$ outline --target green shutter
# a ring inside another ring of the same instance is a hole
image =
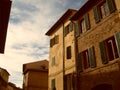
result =
[[[113,0],[106,0],[106,2],[107,2],[110,13],[114,12],[116,8],[115,7]]]
[[[73,23],[71,22],[69,26],[69,32],[73,31]]]
[[[91,68],[97,67],[96,66],[95,56],[94,47],[92,47],[88,49],[89,56],[90,64]]]
[[[79,29],[79,24],[77,23],[75,23],[75,35],[77,38],[80,34]]]
[[[55,86],[55,79],[52,79],[51,84],[51,89],[54,90]]]
[[[120,56],[120,32],[118,32],[115,34],[115,38],[117,47],[119,58]]]
[[[64,38],[66,35],[66,27],[64,27],[64,33],[63,31],[64,34]]]
[[[98,10],[96,5],[93,9],[95,22],[97,23],[101,20],[100,19],[99,15]]]
[[[89,18],[89,14],[88,13],[84,15],[84,18],[87,31],[89,28],[90,30],[90,23]]]
[[[82,72],[83,71],[82,66],[82,53],[78,53],[80,54],[77,54],[77,70],[78,72]]]
[[[59,43],[59,36],[57,34],[55,37],[55,44]]]
[[[99,44],[101,55],[102,63],[104,64],[108,63],[106,50],[104,42],[105,41],[99,43]]]

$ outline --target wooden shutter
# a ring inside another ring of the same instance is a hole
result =
[[[95,22],[97,23],[101,20],[100,19],[99,15],[98,10],[96,5],[93,9]]]
[[[92,47],[88,49],[89,58],[90,62],[90,66],[93,68],[96,67],[95,55],[94,48],[95,47]]]
[[[67,33],[66,32],[66,27],[64,27],[64,31],[63,34],[64,32],[64,37],[65,37]]]
[[[83,71],[82,66],[82,53],[78,53],[77,56],[77,70],[78,72],[82,72]]]
[[[108,63],[108,60],[106,50],[104,42],[105,41],[99,43],[99,44],[101,55],[102,63],[104,64]]]
[[[11,1],[7,0],[1,0],[0,3],[0,53],[4,53],[5,44],[6,40],[7,30],[9,19],[10,12],[11,8]]]
[[[79,24],[77,23],[75,23],[75,35],[77,38],[80,34],[79,29]]]
[[[119,58],[120,56],[120,32],[117,32],[115,35],[115,39],[117,47]]]
[[[84,18],[87,31],[89,28],[90,30],[90,23],[89,18],[89,14],[88,13],[84,15]]]
[[[115,5],[113,1],[114,0],[106,0],[106,2],[107,2],[110,13],[114,12],[116,8],[115,9]]]
[[[54,90],[55,86],[55,79],[52,79],[51,84],[51,86],[52,90]]]
[[[59,42],[59,36],[57,34],[55,37],[55,44],[58,44]]]
[[[73,23],[71,22],[69,26],[69,32],[73,31]]]

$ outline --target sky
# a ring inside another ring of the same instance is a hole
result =
[[[4,54],[0,54],[0,67],[6,69],[10,74],[9,78],[9,82],[15,83],[17,87],[22,87],[23,79],[22,68],[23,64],[47,59],[48,61],[49,59],[49,37],[44,34],[55,24],[55,22],[69,9],[74,9],[78,10],[87,0],[12,0],[12,4],[9,22],[5,48],[5,52]]]

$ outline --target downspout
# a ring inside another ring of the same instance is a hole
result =
[[[79,90],[79,84],[78,86],[79,82],[79,75],[77,65],[77,56],[78,52],[77,47],[77,40],[76,36],[75,23],[74,21],[70,21],[74,24],[74,44],[75,56],[75,70],[76,68],[75,73],[75,78],[76,76],[75,81],[76,81],[74,85],[76,86],[74,88],[75,90]],[[77,85],[75,85],[75,84],[76,84]]]
[[[62,24],[63,30],[63,90],[65,90],[65,53],[64,40],[64,26],[65,28],[64,23],[62,20],[60,20]]]

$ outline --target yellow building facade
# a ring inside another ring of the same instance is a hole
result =
[[[75,71],[75,54],[74,41],[74,37],[73,24],[70,20],[70,19],[76,12],[76,10],[68,9],[64,14],[51,28],[46,34],[46,35],[50,36],[50,48],[49,65],[49,90],[63,90],[65,88],[69,88],[65,90],[72,90],[73,86],[72,88],[72,73],[76,72]],[[69,84],[66,83],[69,82]],[[65,86],[67,87],[64,87]]]
[[[82,7],[81,7],[79,11],[73,16],[71,20],[76,23],[76,26],[75,31],[77,32],[76,35],[76,53],[77,58],[76,62],[78,79],[77,84],[78,82],[78,90],[119,90],[119,86],[120,80],[119,82],[120,76],[120,30],[120,1],[118,0],[90,0]]]

